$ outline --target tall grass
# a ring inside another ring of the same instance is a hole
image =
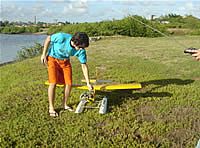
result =
[[[47,78],[47,72],[46,67],[40,64],[40,57],[36,57],[12,64],[5,65],[0,67],[1,77],[0,84],[0,130],[0,147],[100,147],[164,147],[168,148],[183,147],[195,147],[200,136],[200,69],[200,63],[195,61],[189,56],[183,54],[183,49],[177,44],[165,38],[142,38],[121,37],[117,38],[108,38],[92,43],[88,50],[88,63],[91,77],[95,77],[95,67],[105,67],[99,79],[110,79],[117,82],[128,83],[135,81],[141,82],[143,87],[141,90],[125,91],[97,92],[100,95],[106,95],[109,99],[109,104],[108,113],[104,115],[100,115],[96,109],[87,110],[81,114],[76,114],[61,110],[62,88],[57,88],[56,103],[56,109],[60,114],[58,118],[53,118],[49,117],[48,112],[47,86],[43,85]],[[78,84],[83,77],[80,65],[77,59],[73,58],[71,60],[73,67],[73,82]],[[199,37],[191,36],[176,37],[177,40],[189,46],[195,47],[199,47]],[[79,101],[79,95],[84,91],[73,89],[68,104],[75,108]]]
[[[23,60],[29,58],[30,58],[41,55],[42,53],[43,47],[40,43],[36,43],[32,46],[28,47],[24,47],[20,50],[17,52],[17,60]]]

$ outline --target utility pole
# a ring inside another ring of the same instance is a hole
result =
[[[37,22],[37,19],[35,15],[34,17],[34,24],[38,23]]]

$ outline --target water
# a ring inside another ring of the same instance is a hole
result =
[[[27,35],[22,35],[18,34],[16,35],[0,34],[0,64],[8,62],[13,61],[16,59],[17,51],[21,50],[23,46],[24,47],[29,47],[33,45],[37,42],[38,43],[43,44],[44,41],[47,36],[48,35],[35,35],[31,34]]]

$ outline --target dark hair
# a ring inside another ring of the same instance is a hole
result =
[[[73,36],[71,40],[71,42],[72,40],[74,44],[79,47],[84,48],[89,46],[89,38],[87,34],[83,32],[76,32]]]

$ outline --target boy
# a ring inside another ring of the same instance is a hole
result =
[[[85,48],[89,46],[89,38],[87,34],[82,32],[77,32],[72,36],[71,34],[63,33],[57,33],[47,37],[44,43],[43,53],[42,54],[41,58],[41,62],[46,65],[48,65],[49,89],[48,87],[49,110],[49,115],[55,117],[59,114],[55,111],[54,106],[55,94],[56,84],[64,84],[64,95],[62,104],[64,109],[66,110],[73,111],[72,107],[67,106],[67,101],[71,91],[72,83],[72,70],[70,62],[70,56],[74,56],[78,57],[79,61],[80,61],[83,73],[89,90],[93,89],[92,85],[89,82],[89,76],[88,67],[86,63],[87,62],[87,58]]]

